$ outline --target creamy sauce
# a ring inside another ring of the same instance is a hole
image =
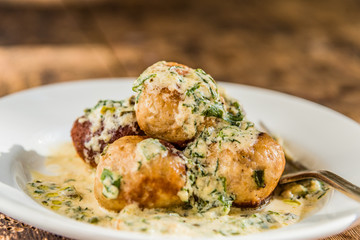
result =
[[[142,162],[145,160],[150,160],[156,156],[160,154],[162,158],[168,155],[168,151],[166,147],[160,143],[161,142],[157,139],[149,138],[142,141],[137,144],[136,153],[136,157],[138,161]]]
[[[208,157],[211,153],[209,150],[210,146],[216,144],[219,150],[224,150],[235,151],[251,147],[256,141],[259,131],[252,127],[248,127],[243,123],[240,127],[231,125],[227,122],[223,121],[217,123],[215,127],[206,127],[195,140],[187,146],[183,153],[189,159],[187,165],[188,170],[187,177],[188,177],[186,185],[178,195],[184,202],[188,202],[196,210],[201,213],[205,213],[211,209],[213,214],[222,215],[228,214],[231,208],[232,203],[235,198],[233,193],[227,191],[226,183],[227,179],[219,173],[219,160],[211,162]]]
[[[88,158],[88,151],[91,150],[94,152],[100,152],[101,141],[102,142],[108,143],[113,136],[114,132],[120,127],[128,126],[132,127],[134,132],[136,132],[135,123],[136,125],[136,118],[134,110],[134,98],[130,97],[129,99],[119,101],[107,100],[100,100],[93,108],[85,110],[85,115],[77,120],[81,123],[88,121],[91,123],[90,130],[90,136],[88,140],[84,142],[84,155]],[[100,158],[100,153],[95,156],[95,162],[98,163]]]
[[[53,175],[45,175],[38,172],[32,172],[33,181],[27,184],[27,192],[40,204],[61,214],[77,220],[97,225],[116,229],[143,232],[151,234],[170,234],[194,236],[216,236],[223,235],[228,236],[254,233],[286,226],[297,222],[314,210],[318,209],[323,202],[327,189],[322,183],[312,180],[289,184],[282,187],[278,187],[270,203],[262,209],[254,210],[244,210],[234,207],[229,208],[227,214],[220,215],[213,209],[202,212],[186,209],[186,206],[169,209],[141,209],[134,204],[126,207],[119,213],[111,212],[101,208],[94,197],[93,190],[95,170],[83,162],[75,153],[73,147],[70,143],[62,146],[49,156],[46,163],[49,169],[56,169]],[[160,145],[154,142],[153,150],[154,154],[165,154],[162,150]]]

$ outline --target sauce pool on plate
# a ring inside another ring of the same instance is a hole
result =
[[[46,165],[54,174],[49,175],[34,171],[32,173],[32,181],[27,184],[27,193],[40,204],[62,215],[87,223],[119,230],[142,232],[152,234],[171,234],[191,236],[215,236],[220,235],[229,236],[250,234],[283,227],[297,222],[318,209],[323,205],[328,188],[321,182],[314,180],[306,180],[277,187],[269,203],[260,209],[244,209],[232,207],[227,215],[218,215],[210,210],[203,213],[195,212],[185,206],[170,208],[140,209],[136,204],[128,205],[119,212],[108,211],[100,207],[94,195],[94,184],[95,170],[78,157],[71,143],[67,143],[58,147],[46,160]]]

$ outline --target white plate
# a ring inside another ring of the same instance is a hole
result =
[[[29,178],[29,168],[41,166],[45,155],[49,153],[50,147],[65,141],[70,141],[70,129],[74,120],[82,113],[83,109],[95,105],[99,99],[122,99],[131,95],[131,86],[133,79],[106,79],[58,84],[28,90],[5,97],[0,100],[0,211],[19,220],[42,229],[72,238],[91,239],[149,239],[148,235],[137,233],[111,230],[79,222],[59,215],[39,205],[23,192],[22,187]],[[256,123],[260,120],[264,121],[272,131],[283,137],[295,151],[298,157],[305,159],[314,167],[322,167],[333,171],[360,186],[359,172],[360,168],[360,125],[338,113],[311,102],[277,92],[241,85],[226,83],[221,83],[230,95],[240,100],[248,114],[248,118]],[[344,230],[357,220],[360,215],[360,204],[346,197],[336,191],[327,204],[320,211],[298,223],[287,227],[254,235],[234,237],[237,239],[311,239],[330,235]],[[169,236],[153,236],[152,239],[169,239]]]

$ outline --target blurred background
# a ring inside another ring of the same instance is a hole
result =
[[[360,121],[360,111],[351,111],[353,103],[360,103],[360,2],[355,0],[297,1],[225,1],[205,0],[195,1],[95,0],[0,0],[0,96],[34,86],[58,82],[92,78],[137,76],[148,66],[159,60],[170,60],[202,68],[219,81],[236,82],[273,89],[292,94],[321,103]]]
[[[0,0],[0,97],[15,92],[40,85],[84,79],[116,77],[137,77],[145,68],[159,60],[177,61],[195,68],[202,68],[218,81],[234,82],[276,90],[305,98],[329,107],[346,115],[360,123],[360,1],[352,0],[334,0],[314,1],[306,0],[240,1],[230,0],[226,1],[206,0],[193,1],[127,0]],[[1,214],[0,235],[9,234],[20,224],[20,230],[24,226]],[[329,239],[360,239],[360,226],[342,234]],[[58,238],[28,227],[23,234],[32,234],[35,240],[41,234],[49,239]],[[25,235],[14,230],[14,238]]]

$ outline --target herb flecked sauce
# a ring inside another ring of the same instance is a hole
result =
[[[313,180],[307,180],[282,186],[277,188],[269,204],[261,209],[253,210],[248,210],[232,207],[229,213],[224,215],[211,214],[211,210],[204,213],[195,213],[180,207],[169,209],[141,209],[134,204],[128,206],[118,213],[107,211],[99,206],[93,192],[95,170],[83,162],[76,154],[70,142],[61,146],[47,158],[46,165],[53,170],[56,165],[54,175],[47,175],[37,172],[32,172],[33,181],[27,184],[27,191],[38,203],[58,213],[77,220],[100,226],[121,230],[143,232],[151,234],[171,234],[193,236],[215,236],[222,235],[226,236],[250,234],[283,227],[297,222],[321,206],[325,201],[323,197],[328,189],[320,182]]]

